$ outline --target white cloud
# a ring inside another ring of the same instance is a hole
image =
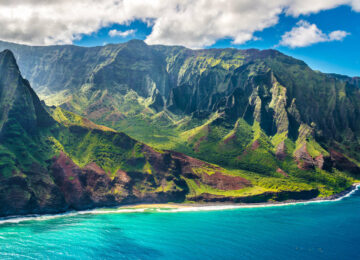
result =
[[[351,6],[354,11],[360,11],[360,0],[294,0],[287,6],[286,11],[286,13],[294,16],[298,16],[302,14],[305,14],[316,13],[323,10],[327,10],[335,8],[342,5],[347,5]]]
[[[134,35],[136,31],[136,30],[133,29],[124,31],[119,31],[115,29],[109,31],[109,36],[114,37],[126,37],[132,35]]]
[[[337,30],[338,31],[334,31],[329,34],[329,40],[332,41],[340,41],[342,40],[347,36],[351,34],[345,31]]]
[[[323,42],[335,41],[339,41],[346,37],[350,33],[343,31],[334,31],[327,35],[320,30],[315,24],[311,24],[306,21],[302,20],[297,23],[297,25],[290,31],[285,33],[282,37],[280,44],[284,46],[288,46],[292,48],[309,46],[316,43]]]
[[[278,23],[279,15],[284,13],[295,17],[301,14],[313,13],[343,5],[349,5],[356,11],[360,11],[360,0],[240,0],[106,0],[18,0],[0,0],[0,39],[19,43],[43,45],[71,43],[85,35],[91,34],[106,26],[113,24],[128,24],[137,19],[141,20],[153,26],[152,32],[145,41],[150,44],[160,44],[183,45],[190,47],[198,48],[211,45],[223,37],[232,38],[234,43],[239,44],[255,39],[253,34]],[[340,34],[332,36],[340,37]]]

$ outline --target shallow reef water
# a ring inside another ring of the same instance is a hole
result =
[[[227,206],[200,208],[196,207],[190,208],[169,209],[149,208],[97,210],[52,216],[41,216],[33,218],[19,218],[0,221],[0,259],[7,259],[360,259],[360,193],[358,189],[349,196],[336,201],[316,203],[303,203],[279,206],[242,208]]]

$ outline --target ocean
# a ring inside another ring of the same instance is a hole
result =
[[[170,209],[141,209],[122,211],[113,210],[105,212],[101,210],[68,214],[60,216],[45,216],[34,218],[26,218],[0,221],[0,259],[303,259],[360,259],[360,191],[356,190],[352,195],[337,201],[267,207],[215,209],[214,207],[206,208],[192,208],[185,211]]]

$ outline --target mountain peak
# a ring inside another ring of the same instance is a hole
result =
[[[39,126],[49,126],[54,122],[50,116],[45,110],[37,96],[30,86],[29,82],[22,77],[14,55],[10,50],[5,50],[0,53],[0,131],[0,135],[13,134],[14,129],[20,126],[24,131],[34,133]]]
[[[11,55],[14,60],[15,60],[15,59],[14,55],[12,51],[8,49],[3,50],[1,53],[0,51],[0,55],[8,56],[11,57]]]
[[[14,55],[13,52],[8,49],[3,50],[5,51],[0,52],[0,70],[4,68],[8,68],[6,69],[12,68],[16,71],[19,72],[19,68],[18,66]]]
[[[0,76],[1,74],[0,81],[0,105],[1,103],[1,99],[4,99],[5,94],[3,90],[4,88],[8,88],[7,89],[11,86],[15,86],[18,79],[20,75],[20,71],[13,53],[9,50],[5,50],[1,52],[0,53]]]
[[[127,45],[140,46],[147,46],[147,45],[143,40],[137,39],[132,39],[127,42],[126,43]]]

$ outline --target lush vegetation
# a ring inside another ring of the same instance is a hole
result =
[[[359,160],[360,90],[348,78],[314,72],[302,62],[274,51],[242,50],[229,49],[221,50],[191,50],[181,47],[149,46],[139,40],[126,43],[95,48],[85,48],[69,46],[31,48],[24,46],[4,43],[0,45],[12,49],[20,58],[20,68],[46,103],[57,107],[44,107],[26,81],[22,79],[15,62],[8,57],[3,59],[1,65],[0,107],[2,112],[0,120],[0,171],[5,180],[15,175],[27,180],[34,165],[40,166],[46,171],[60,153],[65,153],[81,170],[93,162],[115,180],[119,171],[138,173],[147,177],[133,185],[142,194],[180,191],[186,193],[187,200],[202,194],[231,197],[245,197],[268,193],[319,190],[318,196],[329,196],[347,188],[358,179]],[[219,189],[206,183],[205,178],[216,173],[209,165],[191,169],[192,175],[178,175],[179,166],[174,161],[166,163],[167,178],[159,179],[157,165],[149,159],[144,143],[152,147],[159,158],[172,150],[203,160],[218,168],[226,176],[241,176],[252,184],[239,190]]]

